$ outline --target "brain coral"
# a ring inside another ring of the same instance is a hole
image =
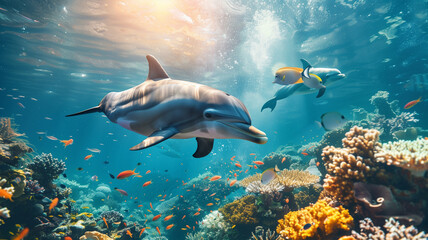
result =
[[[281,234],[281,239],[291,239],[295,240],[310,239],[327,239],[334,238],[334,235],[341,230],[349,231],[353,224],[353,219],[350,215],[347,209],[345,209],[341,206],[334,208],[328,205],[326,201],[320,200],[313,205],[298,211],[291,212],[284,216],[284,219],[278,220],[279,224],[277,227],[277,233]],[[304,229],[305,224],[313,224],[308,229]]]
[[[237,225],[250,225],[259,223],[256,217],[257,211],[255,204],[255,197],[251,195],[248,195],[231,203],[227,204],[218,210],[223,214],[226,221],[232,224]]]

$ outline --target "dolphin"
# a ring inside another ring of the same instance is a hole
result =
[[[110,92],[102,99],[99,105],[80,112],[65,116],[67,117],[97,112],[103,112],[109,120],[127,129],[148,137],[144,140],[129,150],[141,150],[156,145],[170,138],[183,139],[196,137],[198,147],[193,157],[200,158],[209,154],[213,147],[214,139],[223,139],[230,138],[247,140],[255,143],[262,144],[266,143],[268,139],[265,133],[252,126],[250,115],[242,102],[233,96],[220,90],[200,84],[186,81],[171,79],[158,61],[152,55],[147,55],[149,70],[147,79],[139,85],[121,92]]]
[[[318,89],[312,89],[306,86],[302,82],[297,84],[289,85],[284,86],[277,90],[273,97],[269,100],[262,106],[261,111],[267,108],[270,108],[272,112],[276,106],[277,101],[288,97],[294,94],[294,93],[299,94],[307,94],[312,93],[318,91]],[[310,74],[314,74],[321,78],[323,85],[327,87],[335,83],[339,80],[345,78],[345,74],[342,74],[339,69],[333,68],[318,68],[312,67],[305,59],[300,59],[303,65],[303,69],[308,69]],[[323,88],[319,90],[317,97],[319,97],[323,95],[326,88]]]

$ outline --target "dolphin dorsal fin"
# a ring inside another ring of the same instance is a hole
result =
[[[154,81],[162,79],[169,78],[168,74],[166,72],[158,61],[155,57],[151,55],[147,55],[146,57],[148,61],[149,67],[149,71],[148,75],[147,80],[154,80]]]

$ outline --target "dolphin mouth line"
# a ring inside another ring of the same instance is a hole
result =
[[[341,73],[332,73],[334,74],[329,74],[328,77],[333,77],[344,78],[347,76],[345,74]]]
[[[240,123],[236,122],[232,123],[222,122],[224,121],[217,121],[227,126],[244,135],[248,137],[247,141],[248,140],[255,143],[262,144],[266,143],[268,139],[265,133],[262,131],[251,125],[244,123]]]

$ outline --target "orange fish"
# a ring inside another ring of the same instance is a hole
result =
[[[213,203],[208,203],[207,206],[213,206]]]
[[[127,170],[120,173],[118,175],[116,178],[119,179],[124,179],[134,175],[138,175],[140,173],[136,173],[135,170],[135,169],[133,170]]]
[[[150,201],[149,205],[150,204],[151,209],[153,209],[152,203]]]
[[[300,153],[305,156],[308,156],[308,153],[304,152]]]
[[[188,225],[185,226],[189,229],[192,228]]]
[[[259,168],[255,165],[254,164],[254,169],[258,169]]]
[[[145,187],[151,184],[152,184],[151,180],[146,182],[141,186],[144,187]]]
[[[13,202],[12,198],[12,194],[11,194],[7,191],[3,189],[0,189],[0,197],[3,198],[8,199]]]
[[[126,230],[126,234],[132,238],[132,233],[128,230]]]
[[[68,147],[67,146],[72,144],[73,143],[73,139],[68,139],[70,140],[61,140],[62,143],[64,143],[64,147]]]
[[[161,234],[159,228],[159,227],[156,226],[156,229],[159,234],[160,236]]]
[[[147,170],[145,174],[147,174],[151,173],[151,170]]]
[[[193,215],[196,216],[197,216],[201,213],[199,212],[197,212]]]
[[[215,193],[211,194],[210,197],[211,197],[217,194]]]
[[[105,218],[104,216],[103,219],[103,220],[108,230],[109,227]]]
[[[56,199],[53,199],[49,206],[49,214],[53,208],[58,204],[58,198],[54,198]]]
[[[20,240],[24,238],[24,237],[28,235],[29,231],[29,228],[24,228],[19,234],[12,239],[13,240]]]
[[[283,157],[281,163],[283,163],[286,159],[287,158]]]
[[[317,168],[320,164],[320,162],[317,162],[316,164]]]
[[[203,180],[209,179],[208,178],[208,176],[206,176]]]
[[[143,233],[144,233],[145,229],[144,227],[143,229],[141,229],[139,236],[140,238]]]
[[[237,175],[238,174],[234,173],[234,177],[237,177]]]
[[[287,205],[289,202],[289,198],[287,198],[286,201]]]
[[[143,207],[143,205],[138,205],[138,207]]]
[[[231,157],[232,162],[236,156],[232,156],[234,157]]]
[[[238,163],[235,163],[235,166],[239,168],[242,168],[242,165]]]
[[[415,105],[420,102],[421,98],[421,96],[419,99],[408,102],[404,107],[404,109],[409,109]]]
[[[182,218],[182,221],[186,216],[185,214]]]
[[[72,240],[72,238],[68,236],[64,237],[64,240]]]
[[[248,169],[244,172],[247,173],[249,169]]]
[[[168,221],[169,220],[173,217],[173,214],[169,215],[164,218],[164,221]]]
[[[258,165],[262,165],[265,163],[261,161],[253,161],[253,163]]]
[[[255,153],[250,153],[250,155],[255,155]]]
[[[236,178],[234,181],[233,179],[230,183],[230,187],[231,187],[237,182]]]
[[[167,230],[171,229],[174,225],[175,224],[171,224],[167,226],[166,229]]]
[[[207,191],[211,188],[207,187],[209,188],[203,189],[203,191]]]
[[[222,177],[217,175],[215,176],[214,176],[209,180],[211,181],[215,181],[220,179]]]
[[[91,154],[86,156],[85,156],[84,160],[86,160],[90,159],[93,155]]]

